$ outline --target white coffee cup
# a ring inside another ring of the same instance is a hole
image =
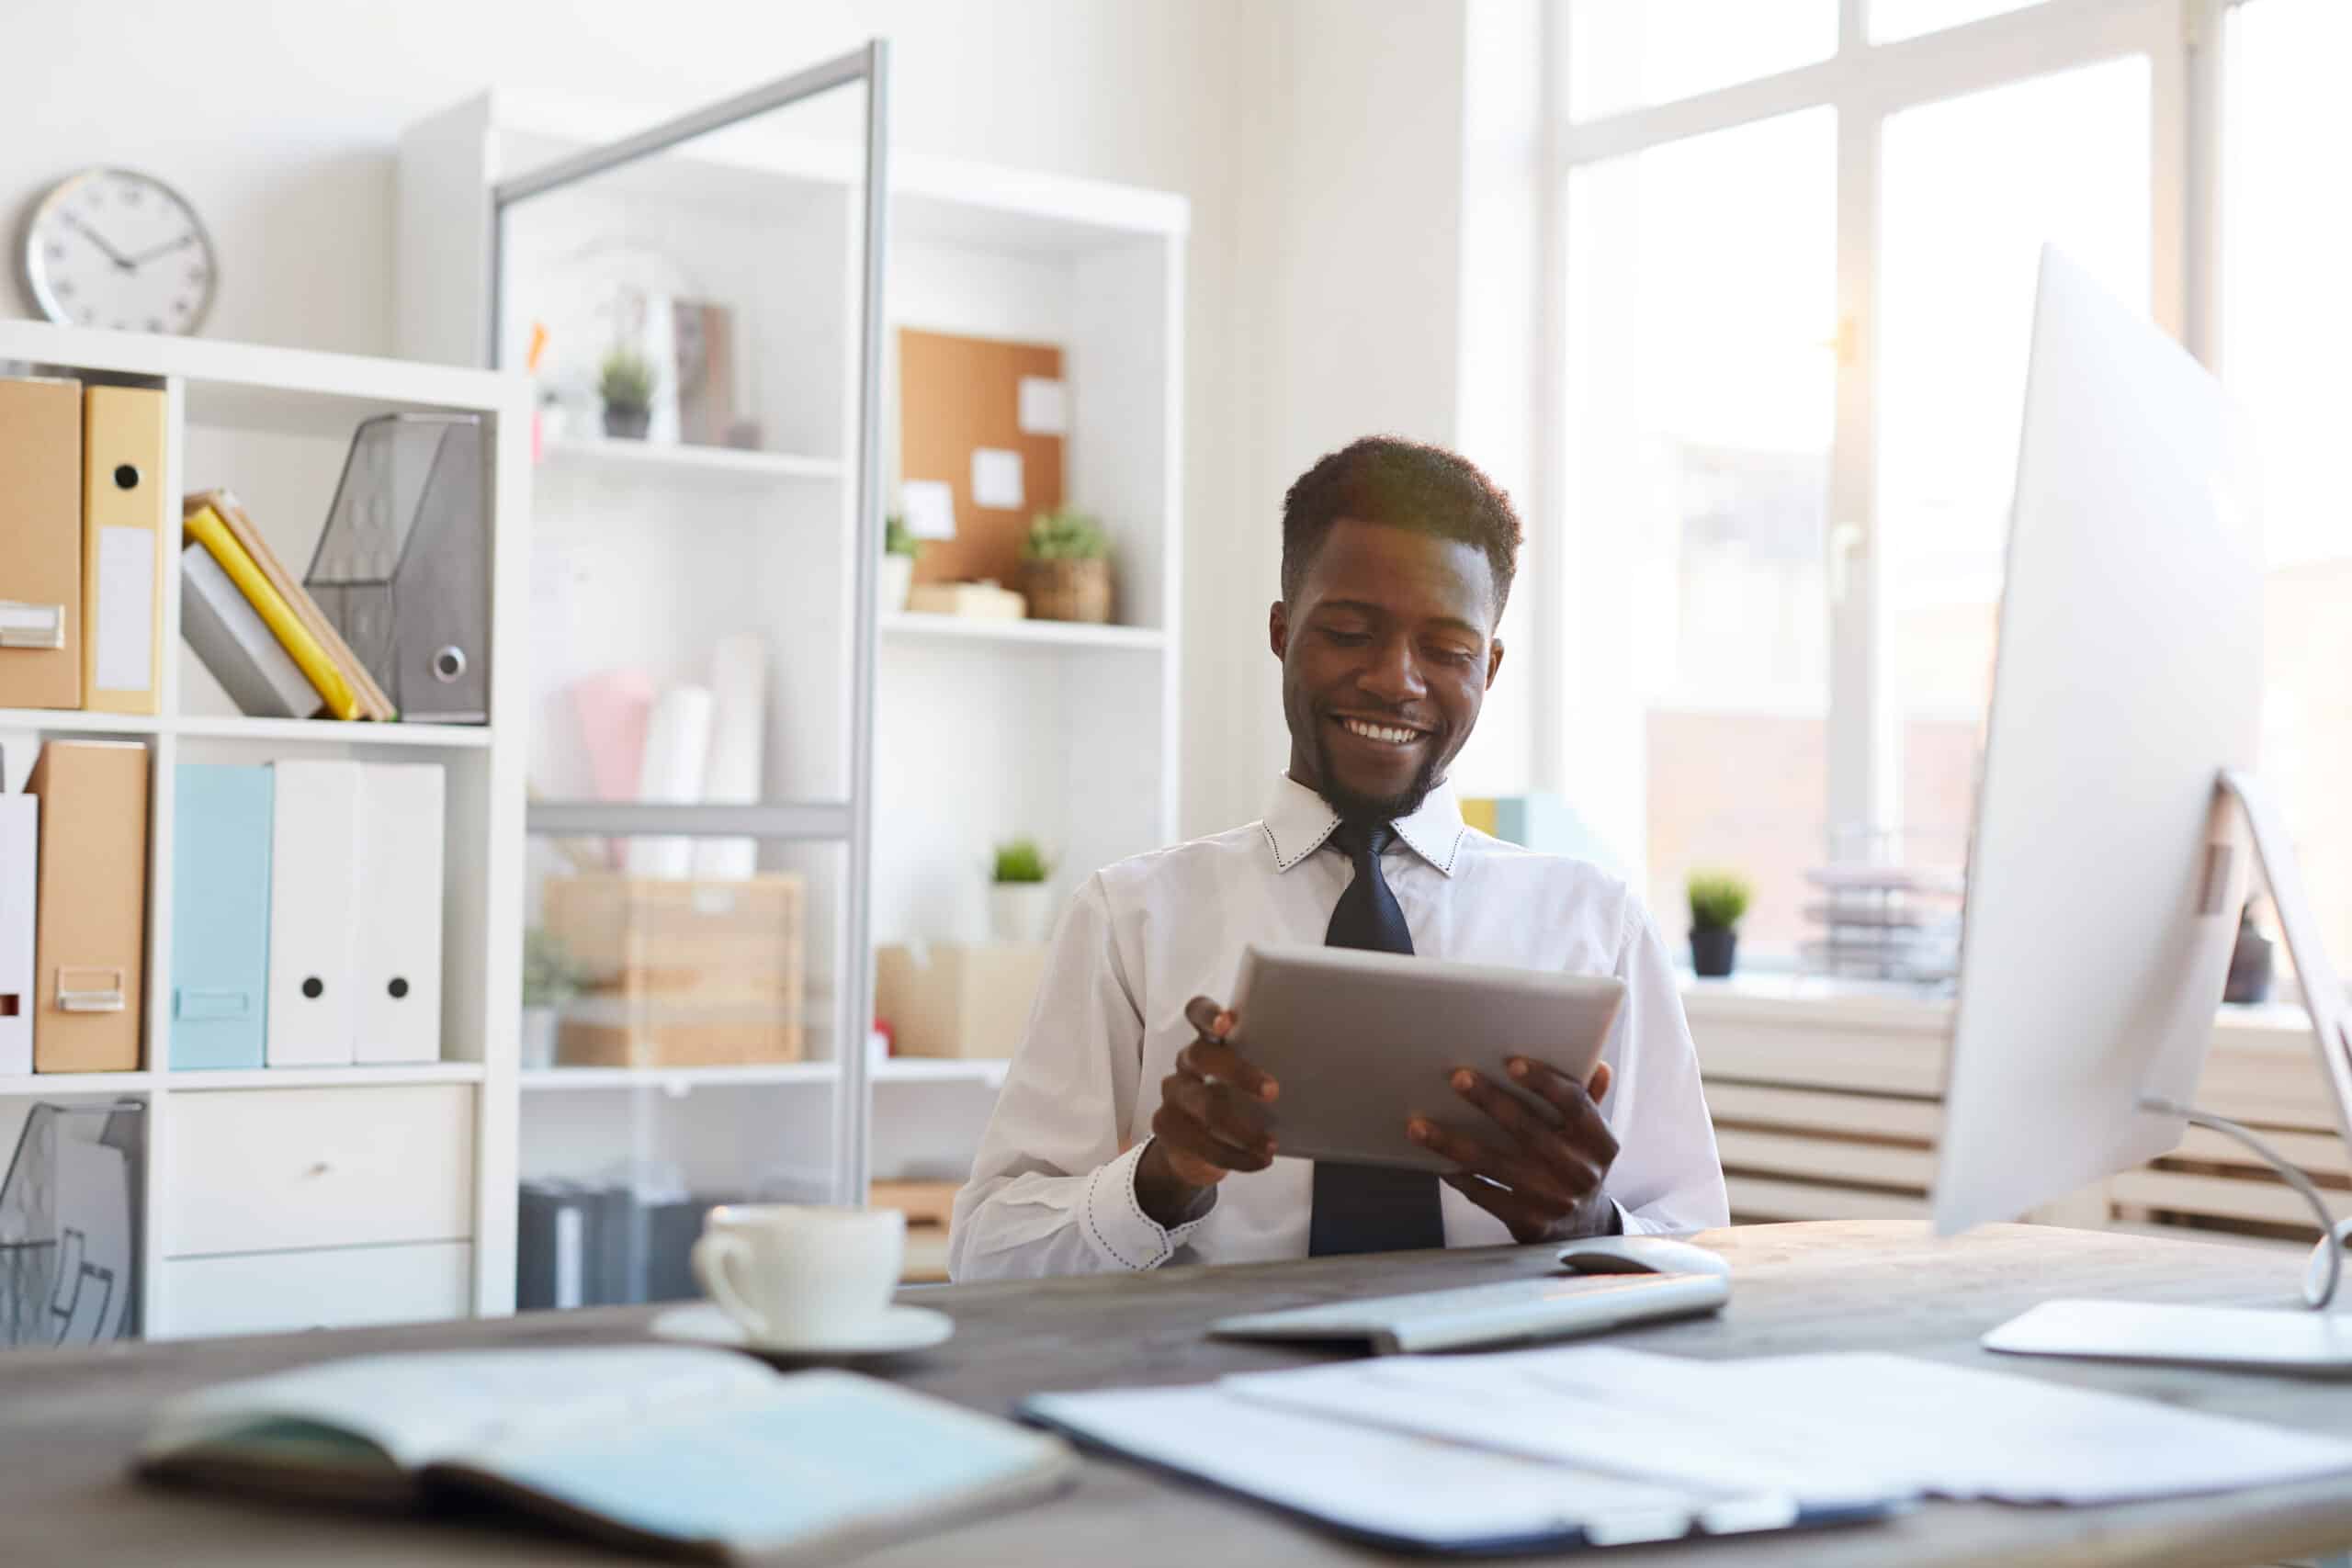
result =
[[[715,1302],[755,1343],[816,1343],[848,1338],[882,1316],[900,1279],[906,1216],[899,1211],[768,1204],[719,1206],[712,1210],[690,1257],[695,1277]]]

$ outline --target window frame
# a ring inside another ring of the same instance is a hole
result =
[[[1838,367],[1822,568],[1828,583],[1827,789],[1823,854],[1834,853],[1841,825],[1866,823],[1897,836],[1903,825],[1903,714],[1893,681],[1876,502],[1880,153],[1886,119],[1913,107],[2137,54],[2150,63],[2150,302],[2154,319],[2218,373],[2222,47],[2227,9],[2257,0],[2051,0],[1951,28],[1873,46],[1867,39],[1868,0],[1839,0],[1839,47],[1828,60],[1692,96],[1571,122],[1566,103],[1568,27],[1560,6],[1539,10],[1544,141],[1539,182],[1542,299],[1536,310],[1547,366],[1538,389],[1541,459],[1535,515],[1544,538],[1536,624],[1558,628],[1544,637],[1529,741],[1532,775],[1572,792],[1592,827],[1624,848],[1647,874],[1647,778],[1643,717],[1653,705],[1609,671],[1623,623],[1605,531],[1564,514],[1575,455],[1566,416],[1572,169],[1823,105],[1836,113]],[[1668,705],[1690,711],[1688,693]]]

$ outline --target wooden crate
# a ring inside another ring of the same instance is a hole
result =
[[[557,1057],[566,1065],[669,1066],[797,1061],[806,1052],[802,1019],[806,942],[805,879],[791,874],[767,874],[739,881],[666,879],[596,874],[551,879],[547,885],[545,925],[587,977],[582,1000],[567,1008],[558,1034]]]

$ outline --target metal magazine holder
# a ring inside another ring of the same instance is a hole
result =
[[[0,1190],[0,1347],[88,1345],[138,1337],[145,1110],[140,1103],[126,1102],[106,1105],[35,1104],[29,1111]]]
[[[368,419],[356,432],[324,529],[305,577],[305,587],[405,720],[486,724],[489,703],[489,567],[483,427],[477,415],[393,413]]]

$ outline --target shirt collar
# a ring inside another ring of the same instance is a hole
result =
[[[1340,816],[1319,794],[1283,774],[1279,775],[1262,823],[1278,874],[1302,863],[1321,847],[1340,824]],[[1466,829],[1452,784],[1442,782],[1430,791],[1415,812],[1392,823],[1401,840],[1434,869],[1451,877]]]

